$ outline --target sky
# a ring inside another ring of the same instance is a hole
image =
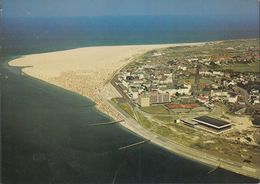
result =
[[[236,16],[249,18],[259,16],[259,0],[1,0],[2,4],[0,9],[5,17],[62,17],[67,16],[71,17],[78,16],[142,16],[173,15],[191,15],[214,16],[218,15],[227,16]]]

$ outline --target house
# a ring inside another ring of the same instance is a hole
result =
[[[186,71],[188,69],[186,68],[188,67],[184,66],[179,65],[178,68],[178,70],[181,70]]]
[[[200,75],[205,76],[212,76],[214,74],[212,72],[208,71],[200,71]]]
[[[253,105],[255,105],[260,104],[260,100],[258,99],[254,99],[253,101]]]
[[[217,71],[213,71],[213,75],[216,76],[224,76],[224,73],[222,72]]]
[[[212,89],[211,94],[211,96],[216,97],[228,97],[228,95],[229,97],[228,92],[222,91],[213,91]]]
[[[202,103],[205,104],[203,103],[208,103],[209,102],[209,98],[204,96],[199,96],[195,99]]]
[[[236,103],[238,100],[238,95],[234,93],[228,93],[228,102],[231,103]]]
[[[191,84],[184,84],[183,86],[171,89],[168,89],[164,91],[168,93],[172,96],[175,95],[176,95],[176,93],[183,95],[190,95],[191,93],[190,94],[191,88]]]
[[[238,96],[229,96],[228,98],[228,102],[231,103],[236,103],[238,100]]]

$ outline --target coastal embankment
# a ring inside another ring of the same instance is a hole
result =
[[[116,121],[124,119],[120,124],[137,134],[166,149],[186,157],[214,167],[220,167],[237,173],[256,178],[259,178],[259,171],[254,171],[232,162],[214,157],[196,150],[191,149],[170,141],[164,138],[154,134],[143,128],[134,120],[126,116],[123,111],[109,103],[108,99],[120,96],[119,94],[108,81],[111,79],[116,72],[129,63],[135,58],[141,54],[150,50],[185,45],[194,45],[205,44],[203,43],[195,43],[193,44],[175,44],[153,45],[114,46],[91,47],[54,52],[28,55],[15,59],[9,62],[9,65],[19,67],[23,67],[22,72],[27,75],[43,80],[47,82],[77,93],[89,98],[96,103],[99,110],[108,115]]]

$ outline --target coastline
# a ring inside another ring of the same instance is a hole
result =
[[[108,98],[116,97],[118,95],[114,90],[111,95],[111,90],[113,90],[108,82],[119,69],[132,61],[132,59],[141,54],[150,50],[174,46],[193,45],[205,44],[206,42],[200,43],[171,44],[159,45],[148,45],[126,46],[113,46],[91,47],[46,53],[28,55],[21,58],[15,59],[8,63],[12,66],[23,67],[22,72],[33,77],[37,78],[66,89],[72,91],[89,98],[96,103],[97,109],[116,120],[124,119],[125,121],[121,123],[122,126],[147,139],[151,140],[151,142],[160,146],[177,154],[202,163],[215,167],[219,166],[219,162],[216,158],[212,158],[207,155],[203,155],[195,150],[192,150],[192,154],[190,153],[191,149],[183,149],[186,147],[167,141],[169,140],[164,140],[146,130],[139,125],[128,118],[124,118],[124,115],[107,101]],[[241,174],[249,176],[247,173],[239,171],[236,166],[234,168],[228,167],[223,163],[220,167]],[[93,62],[96,65],[94,69]]]
[[[68,90],[77,93],[90,99],[96,103],[97,109],[113,118],[113,119],[117,120],[119,119],[118,114],[112,111],[108,105],[103,102],[103,97],[97,94],[101,92],[106,83],[112,78],[115,73],[128,64],[136,57],[148,51],[155,49],[179,46],[183,46],[200,45],[208,42],[199,42],[197,43],[167,44],[145,45],[115,46],[110,46],[88,47],[81,48],[62,51],[58,51],[36,54],[26,55],[8,62],[8,66],[22,67],[22,73]]]

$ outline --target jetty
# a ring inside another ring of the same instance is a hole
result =
[[[220,166],[218,166],[214,168],[207,173],[209,174],[217,170]]]
[[[118,121],[112,121],[108,122],[96,123],[92,123],[88,125],[90,126],[97,126],[106,125],[110,125],[122,122],[123,121],[125,120],[120,120]]]
[[[215,167],[211,170],[207,173],[209,174],[213,172],[214,172],[221,167],[221,160],[219,158],[219,165]]]
[[[132,147],[136,146],[150,142],[150,140],[145,140],[135,143],[125,146],[123,146],[117,149],[120,150],[124,150],[129,148]]]

